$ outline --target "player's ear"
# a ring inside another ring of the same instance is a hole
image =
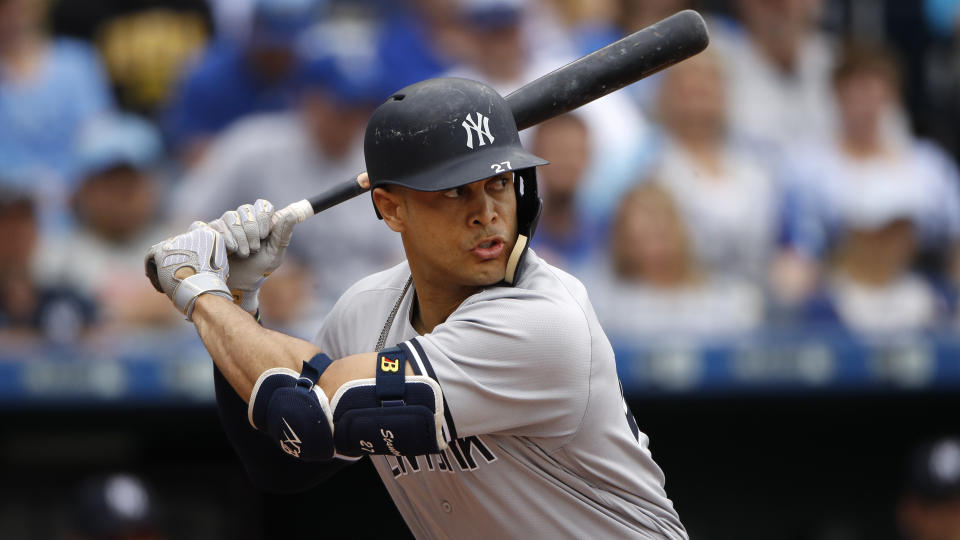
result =
[[[405,227],[404,220],[405,214],[403,210],[402,194],[399,189],[395,188],[376,187],[373,191],[373,201],[385,223],[395,232],[403,232]]]

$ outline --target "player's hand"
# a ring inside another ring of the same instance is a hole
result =
[[[202,294],[209,293],[231,298],[226,282],[229,274],[229,267],[224,242],[220,234],[205,223],[197,221],[193,223],[187,232],[167,239],[152,246],[145,257],[145,265],[146,275],[157,290],[166,293],[182,313],[190,320],[196,298]]]
[[[268,201],[260,199],[253,204],[242,205],[237,210],[225,212],[221,217],[208,224],[223,235],[231,266],[231,271],[227,284],[235,300],[244,310],[253,313],[257,310],[259,290],[271,273],[279,267],[291,238],[294,226],[298,223],[298,217],[294,212],[284,209],[275,212],[272,204]]]

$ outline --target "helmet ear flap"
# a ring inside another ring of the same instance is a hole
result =
[[[514,186],[517,199],[517,222],[518,236],[512,252],[509,257],[503,282],[508,285],[514,285],[519,279],[519,274],[522,263],[539,220],[542,208],[542,202],[538,193],[535,167],[515,171],[515,179]]]
[[[531,240],[538,224],[542,209],[542,200],[539,196],[535,168],[528,168],[515,171],[515,175],[519,177],[519,181],[515,181],[515,190],[517,198],[517,220],[518,232]]]

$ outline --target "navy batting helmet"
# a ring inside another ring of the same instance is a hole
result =
[[[516,180],[518,239],[509,258],[504,282],[514,284],[517,279],[516,271],[536,228],[542,205],[537,189],[535,166],[549,163],[522,148],[512,110],[506,100],[490,87],[480,82],[458,78],[437,78],[419,82],[397,91],[375,110],[367,125],[364,144],[366,166],[372,188],[393,184],[420,191],[444,191],[509,171],[515,172]]]

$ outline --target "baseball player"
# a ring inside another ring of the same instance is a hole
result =
[[[280,263],[298,217],[294,207],[276,211],[263,199],[153,246],[147,256],[148,276],[196,326],[214,361],[218,404],[223,425],[255,485],[280,492],[308,489],[351,462],[369,456],[412,533],[419,538],[527,537],[630,538],[688,538],[664,489],[664,478],[621,395],[613,353],[580,281],[540,260],[527,246],[541,212],[534,168],[546,162],[522,149],[511,108],[495,90],[472,80],[448,78],[427,80],[399,90],[374,112],[365,132],[365,157],[375,210],[390,229],[400,234],[408,261],[359,281],[338,300],[312,344],[268,330],[256,324],[257,289]]]

